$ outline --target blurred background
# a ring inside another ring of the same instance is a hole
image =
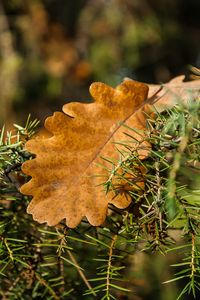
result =
[[[88,91],[89,84],[94,81],[101,81],[114,86],[127,76],[141,81],[156,83],[165,82],[174,76],[182,73],[188,74],[188,64],[200,67],[200,20],[199,16],[200,6],[200,0],[72,0],[0,0],[0,123],[23,122],[29,113],[43,121],[45,117],[56,110],[60,110],[63,104],[70,101],[91,101]]]

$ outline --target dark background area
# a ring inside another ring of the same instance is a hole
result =
[[[88,91],[89,84],[94,81],[101,81],[116,86],[125,76],[141,81],[155,83],[166,82],[176,75],[183,74],[188,75],[188,64],[200,66],[200,31],[199,22],[200,0],[134,0],[90,0],[86,1],[82,0],[71,1],[61,0],[3,0],[0,5],[0,99],[1,103],[0,112],[1,123],[23,122],[30,111],[34,117],[42,120],[56,110],[60,110],[63,104],[69,101],[91,101]]]

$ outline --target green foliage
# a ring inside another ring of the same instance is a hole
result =
[[[108,216],[104,225],[97,228],[90,226],[85,219],[77,229],[69,229],[63,222],[54,228],[36,224],[25,211],[29,198],[20,194],[17,189],[27,179],[21,172],[21,164],[32,156],[24,150],[24,144],[35,132],[39,122],[28,119],[24,128],[15,124],[15,131],[6,133],[2,128],[0,142],[0,188],[0,294],[3,299],[111,299],[137,299],[134,295],[138,283],[132,279],[133,265],[132,259],[140,253],[153,257],[156,252],[166,256],[173,254],[175,261],[171,264],[175,270],[173,279],[165,277],[165,282],[170,285],[180,283],[184,284],[177,299],[182,299],[183,294],[190,293],[193,299],[198,297],[200,269],[199,259],[200,255],[199,235],[200,231],[200,201],[199,181],[200,173],[200,102],[194,101],[185,106],[180,105],[159,114],[155,120],[149,119],[146,139],[152,143],[152,151],[148,158],[142,161],[138,158],[137,153],[131,150],[131,145],[124,142],[124,150],[119,152],[119,161],[113,161],[103,158],[110,161],[110,176],[107,182],[102,183],[107,194],[111,190],[123,192],[132,197],[132,204],[125,210],[120,210],[110,206]],[[157,299],[167,299],[157,292]],[[144,187],[137,182],[145,182]],[[152,269],[150,277],[155,273]],[[143,281],[142,286],[147,285]]]
[[[130,145],[125,145],[125,151],[120,153],[120,163],[116,164],[112,162],[111,175],[108,181],[105,183],[107,192],[111,189],[120,192],[126,184],[126,191],[131,195],[133,202],[127,213],[126,227],[125,231],[130,231],[130,225],[134,228],[132,231],[132,237],[134,242],[145,241],[142,250],[150,252],[158,251],[164,254],[170,251],[178,251],[183,253],[183,262],[172,265],[177,268],[181,268],[181,271],[177,272],[172,280],[165,281],[168,283],[185,278],[189,279],[187,283],[177,299],[186,293],[192,293],[195,299],[197,291],[200,290],[199,278],[200,274],[200,262],[199,264],[200,250],[199,238],[200,232],[200,192],[199,188],[200,172],[200,102],[189,102],[187,106],[176,106],[171,109],[159,114],[156,120],[149,120],[149,131],[147,140],[152,143],[152,151],[147,160],[143,161],[139,160],[137,153],[132,152]],[[138,193],[135,192],[135,187],[142,189],[138,185],[139,181],[145,181],[145,188]],[[172,234],[173,231],[177,231],[181,239]],[[139,165],[139,170],[146,169],[146,173],[137,170]],[[119,186],[123,178],[123,183],[121,187]],[[135,175],[137,179],[135,182]]]

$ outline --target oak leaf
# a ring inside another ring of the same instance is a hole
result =
[[[121,180],[119,187],[112,193],[107,194],[99,184],[107,180],[110,173],[104,170],[110,167],[109,162],[104,160],[102,165],[102,156],[118,161],[119,157],[113,142],[124,140],[124,130],[123,123],[132,128],[139,129],[141,134],[134,133],[126,128],[126,132],[135,138],[125,142],[130,142],[132,149],[136,149],[141,159],[147,158],[151,146],[144,140],[146,124],[146,112],[150,113],[151,109],[148,105],[144,105],[149,86],[149,98],[156,93],[154,107],[159,111],[172,106],[180,101],[185,102],[189,99],[199,97],[200,81],[190,82],[183,82],[184,76],[179,76],[164,85],[161,91],[159,85],[147,85],[127,79],[115,89],[101,83],[94,83],[89,89],[96,102],[92,104],[73,103],[65,105],[63,109],[64,113],[56,113],[46,120],[45,127],[54,135],[43,139],[41,135],[36,139],[28,142],[26,146],[27,150],[36,154],[36,159],[27,162],[22,166],[25,173],[32,176],[32,180],[21,188],[22,193],[33,195],[33,198],[28,208],[28,212],[33,214],[34,218],[41,223],[46,222],[50,225],[56,225],[60,220],[65,218],[68,227],[75,227],[85,215],[92,225],[100,225],[105,219],[108,203],[113,203],[116,207],[123,208],[128,206],[131,200],[127,195],[126,190],[133,189],[126,181]],[[137,181],[138,173],[145,174],[146,170],[136,169],[130,180],[136,181],[136,187],[144,187],[144,181]],[[94,176],[101,173],[100,177]]]
[[[119,190],[107,193],[101,184],[108,179],[112,165],[106,158],[118,162],[122,146],[114,143],[126,140],[132,149],[136,151],[141,159],[147,158],[151,145],[144,140],[146,125],[146,116],[151,110],[149,105],[145,104],[148,92],[148,85],[130,80],[126,80],[114,89],[104,83],[93,83],[90,88],[90,92],[95,101],[94,103],[86,104],[76,102],[64,105],[63,112],[57,112],[52,116],[46,119],[45,124],[46,129],[52,133],[51,137],[46,138],[38,137],[27,142],[26,149],[37,157],[24,163],[22,168],[25,174],[29,175],[33,178],[20,188],[22,193],[33,196],[27,211],[32,214],[34,219],[41,223],[47,222],[51,226],[58,224],[61,220],[66,219],[66,224],[70,227],[76,227],[84,216],[92,225],[97,226],[103,223],[107,214],[108,204],[111,203],[119,208],[127,208],[131,201],[127,194]],[[133,127],[136,131],[129,129]]]

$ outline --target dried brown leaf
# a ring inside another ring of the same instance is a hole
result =
[[[91,224],[96,226],[102,224],[107,214],[107,209],[109,202],[119,208],[125,208],[129,205],[131,200],[126,191],[131,187],[123,179],[113,192],[106,194],[101,183],[108,180],[113,165],[117,166],[120,155],[116,148],[121,149],[122,145],[115,145],[116,141],[129,143],[132,150],[136,149],[141,159],[147,158],[151,146],[144,141],[146,124],[146,114],[151,112],[150,106],[146,104],[148,87],[144,84],[127,79],[115,89],[101,83],[95,83],[91,85],[90,92],[95,100],[93,104],[74,103],[66,104],[63,108],[64,113],[58,112],[46,119],[45,126],[52,134],[51,138],[39,136],[26,144],[26,149],[36,155],[36,159],[26,162],[23,166],[23,171],[28,175],[32,176],[31,180],[21,188],[22,193],[34,196],[26,211],[33,214],[34,219],[41,223],[46,222],[50,225],[57,225],[62,219],[66,219],[66,224],[70,227],[75,227],[85,215]],[[184,76],[179,76],[163,86],[161,91],[159,85],[149,85],[149,99],[154,95],[153,99],[156,109],[160,111],[181,101],[185,102],[189,99],[198,97],[200,89],[200,79],[193,82],[183,82]],[[136,187],[142,188],[144,184],[141,179],[137,181],[138,172],[145,175],[146,170],[138,169],[131,176],[132,180],[136,182]],[[121,124],[125,124],[140,131],[139,133],[126,128]],[[103,157],[113,160],[113,164],[101,158]],[[132,136],[133,138],[124,135],[124,131]]]
[[[21,187],[21,192],[28,195],[32,195],[33,198],[28,207],[27,212],[33,214],[34,219],[41,223],[47,222],[50,225],[57,225],[62,219],[66,219],[66,224],[70,227],[76,227],[84,216],[85,216],[92,225],[96,226],[102,224],[107,214],[108,203],[111,203],[119,208],[125,208],[129,205],[131,201],[126,192],[120,190],[111,192],[107,194],[101,184],[107,180],[110,174],[108,170],[113,168],[113,165],[101,157],[112,159],[117,165],[120,154],[115,148],[122,149],[123,145],[116,145],[115,142],[126,140],[132,149],[137,149],[140,158],[143,159],[147,157],[151,146],[144,140],[146,124],[146,113],[151,111],[149,105],[144,105],[148,92],[148,86],[142,83],[130,80],[126,80],[114,89],[102,83],[93,83],[90,88],[90,93],[96,102],[88,104],[78,103],[71,103],[64,105],[63,109],[64,113],[57,112],[46,120],[45,126],[53,135],[49,138],[41,138],[40,136],[27,142],[26,149],[35,154],[37,157],[23,164],[23,172],[32,177],[30,181]],[[139,130],[138,134],[130,129],[124,127],[122,123],[132,128]],[[132,135],[134,139],[125,135],[124,132]]]
[[[155,102],[155,107],[158,111],[162,111],[167,108],[169,108],[179,103],[187,103],[187,101],[190,101],[200,96],[200,79],[194,81],[184,82],[184,75],[180,75],[180,76],[173,78],[169,83],[163,84],[163,89],[156,95]],[[149,98],[153,95],[159,90],[160,86],[161,85],[154,85],[150,84],[149,87]]]

